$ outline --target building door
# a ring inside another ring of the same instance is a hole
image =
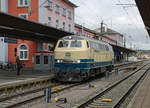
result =
[[[49,54],[45,54],[41,53],[42,54],[35,54],[35,55],[34,59],[35,57],[34,65],[34,69],[37,70],[50,70],[52,73],[54,69],[54,55]]]

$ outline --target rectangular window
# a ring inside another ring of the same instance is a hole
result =
[[[59,26],[59,20],[56,20],[56,28],[60,27]]]
[[[22,61],[23,57],[23,51],[20,51],[20,58]]]
[[[40,56],[38,56],[40,55],[36,56],[36,64],[40,64]]]
[[[28,14],[24,13],[26,14],[19,14],[20,17],[26,19],[28,19]]]
[[[20,59],[21,60],[27,60],[28,58],[28,51],[20,51],[20,57],[19,55]]]
[[[61,15],[66,16],[66,8],[63,8],[63,14]]]
[[[24,0],[24,6],[28,6],[28,0]]]
[[[58,47],[61,48],[67,48],[69,43],[68,41],[60,41]]]
[[[28,57],[28,51],[24,51],[24,58],[27,59]]]
[[[87,40],[87,48],[89,48],[89,42]]]
[[[50,17],[48,17],[48,25],[51,26],[52,20],[52,18]]]
[[[71,43],[70,47],[75,48],[81,48],[82,46],[81,41],[71,41]]]
[[[28,5],[28,0],[18,0],[18,6],[21,7],[27,7]]]
[[[65,30],[65,22],[63,22],[63,30]]]
[[[52,6],[53,4],[51,0],[48,0],[48,9],[52,9]]]
[[[56,13],[59,13],[59,10],[60,6],[56,4]]]
[[[48,64],[48,56],[44,56],[44,64]]]
[[[71,19],[71,11],[68,11],[68,18]]]

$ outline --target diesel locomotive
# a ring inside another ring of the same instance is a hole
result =
[[[59,39],[57,43],[54,51],[55,65],[55,77],[60,81],[77,82],[85,80],[95,76],[106,71],[111,71],[114,65],[114,53],[111,45],[101,40],[97,40],[89,37],[73,35],[71,36],[67,36],[60,39]]]

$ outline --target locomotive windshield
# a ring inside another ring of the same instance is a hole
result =
[[[60,48],[64,48],[68,47],[69,42],[67,41],[60,41],[58,47]]]
[[[81,41],[74,40],[76,41],[71,41],[71,43],[70,47],[75,48],[81,48],[82,46]]]

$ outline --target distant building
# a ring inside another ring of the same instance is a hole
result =
[[[72,32],[74,32],[74,10],[77,6],[68,0],[19,0],[0,0],[1,2],[1,11],[18,16],[25,19],[30,20],[41,23],[46,25],[51,26],[57,29],[61,29],[65,31]],[[54,45],[50,43],[43,43],[41,39],[40,42],[30,41],[18,39],[11,39],[3,38],[4,37],[0,38],[0,48],[2,51],[2,53],[0,53],[0,61],[6,62],[10,62],[14,64],[15,64],[16,60],[17,55],[26,67],[44,67],[44,69],[49,69],[50,59],[50,55],[54,48]],[[31,3],[28,2],[31,1]]]
[[[82,26],[83,25],[75,24],[75,34],[80,35],[86,36],[89,37],[96,38],[100,40],[101,36],[102,35],[94,30],[92,30]],[[116,45],[117,44],[116,40],[113,39],[109,37],[104,35],[102,38],[102,40],[108,43]]]
[[[123,39],[123,35],[109,28],[103,28],[101,33],[101,28],[97,28],[96,30],[95,28],[95,32],[99,33],[100,35],[100,36],[109,38],[110,39],[111,39],[117,43],[112,43],[112,44],[123,47],[124,44]],[[105,40],[106,41],[103,37],[102,40]]]
[[[75,34],[79,35],[83,35],[84,36],[96,38],[97,35],[95,31],[92,30],[82,26],[83,25],[75,24]]]

